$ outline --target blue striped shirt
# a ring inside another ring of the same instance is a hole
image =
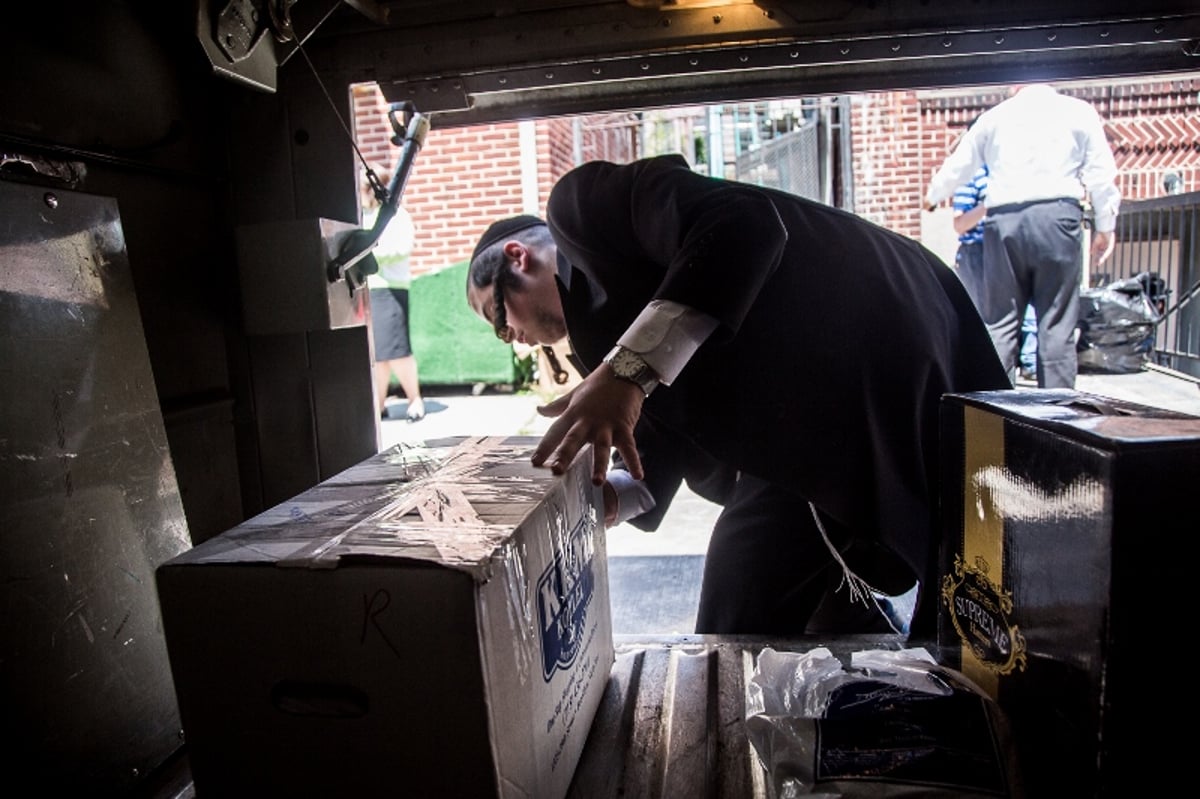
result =
[[[971,210],[984,201],[988,185],[989,172],[987,166],[983,164],[976,172],[969,183],[959,186],[954,193],[952,203],[953,209],[960,214]],[[970,244],[983,242],[983,221],[959,237],[960,244]]]

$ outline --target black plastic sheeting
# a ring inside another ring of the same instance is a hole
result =
[[[1156,326],[1161,319],[1166,297],[1165,282],[1156,275],[1142,273],[1134,277],[1118,280],[1103,286],[1081,290],[1079,310],[1079,335],[1077,346],[1078,369],[1082,372],[1119,373],[1133,373],[1141,371],[1153,352]]]

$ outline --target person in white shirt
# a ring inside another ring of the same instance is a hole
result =
[[[411,347],[409,316],[409,292],[411,283],[410,260],[415,234],[411,217],[402,206],[398,206],[371,253],[378,263],[378,271],[368,275],[367,282],[370,294],[371,317],[375,351],[374,382],[376,393],[376,410],[382,419],[389,419],[386,403],[391,377],[395,376],[408,401],[405,416],[409,422],[418,422],[426,415],[419,380],[417,362]],[[379,212],[379,203],[367,192],[369,206],[363,212],[363,228],[372,230]]]
[[[986,163],[990,172],[984,223],[984,268],[977,303],[1005,369],[1012,378],[1019,359],[1020,330],[1026,307],[1032,304],[1038,323],[1037,386],[1073,389],[1077,373],[1076,346],[1079,296],[1083,269],[1082,227],[1084,198],[1090,200],[1093,213],[1091,256],[1099,265],[1113,252],[1115,224],[1121,197],[1115,182],[1117,168],[1098,113],[1088,102],[1059,93],[1050,85],[1034,84],[1016,88],[1012,96],[980,115],[931,180],[925,199],[926,210],[933,210]]]

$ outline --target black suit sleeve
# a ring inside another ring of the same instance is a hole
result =
[[[718,337],[725,338],[737,333],[747,312],[779,264],[787,241],[787,231],[770,197],[754,186],[706,177],[693,172],[681,156],[663,156],[621,165],[592,161],[567,173],[552,190],[547,207],[547,218],[559,248],[575,266],[588,270],[601,285],[621,285],[643,303],[655,298],[673,301],[713,316],[720,324]]]

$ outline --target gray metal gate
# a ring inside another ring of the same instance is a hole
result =
[[[816,201],[822,201],[818,127],[816,119],[811,119],[795,130],[768,141],[758,148],[740,154],[736,160],[736,176],[739,181],[781,190]]]
[[[1155,329],[1154,355],[1156,363],[1200,378],[1200,281],[1200,191],[1153,199],[1123,203],[1117,220],[1115,249],[1109,261],[1093,273],[1090,282],[1094,287],[1147,272],[1165,282],[1165,297],[1161,309],[1162,316]]]

